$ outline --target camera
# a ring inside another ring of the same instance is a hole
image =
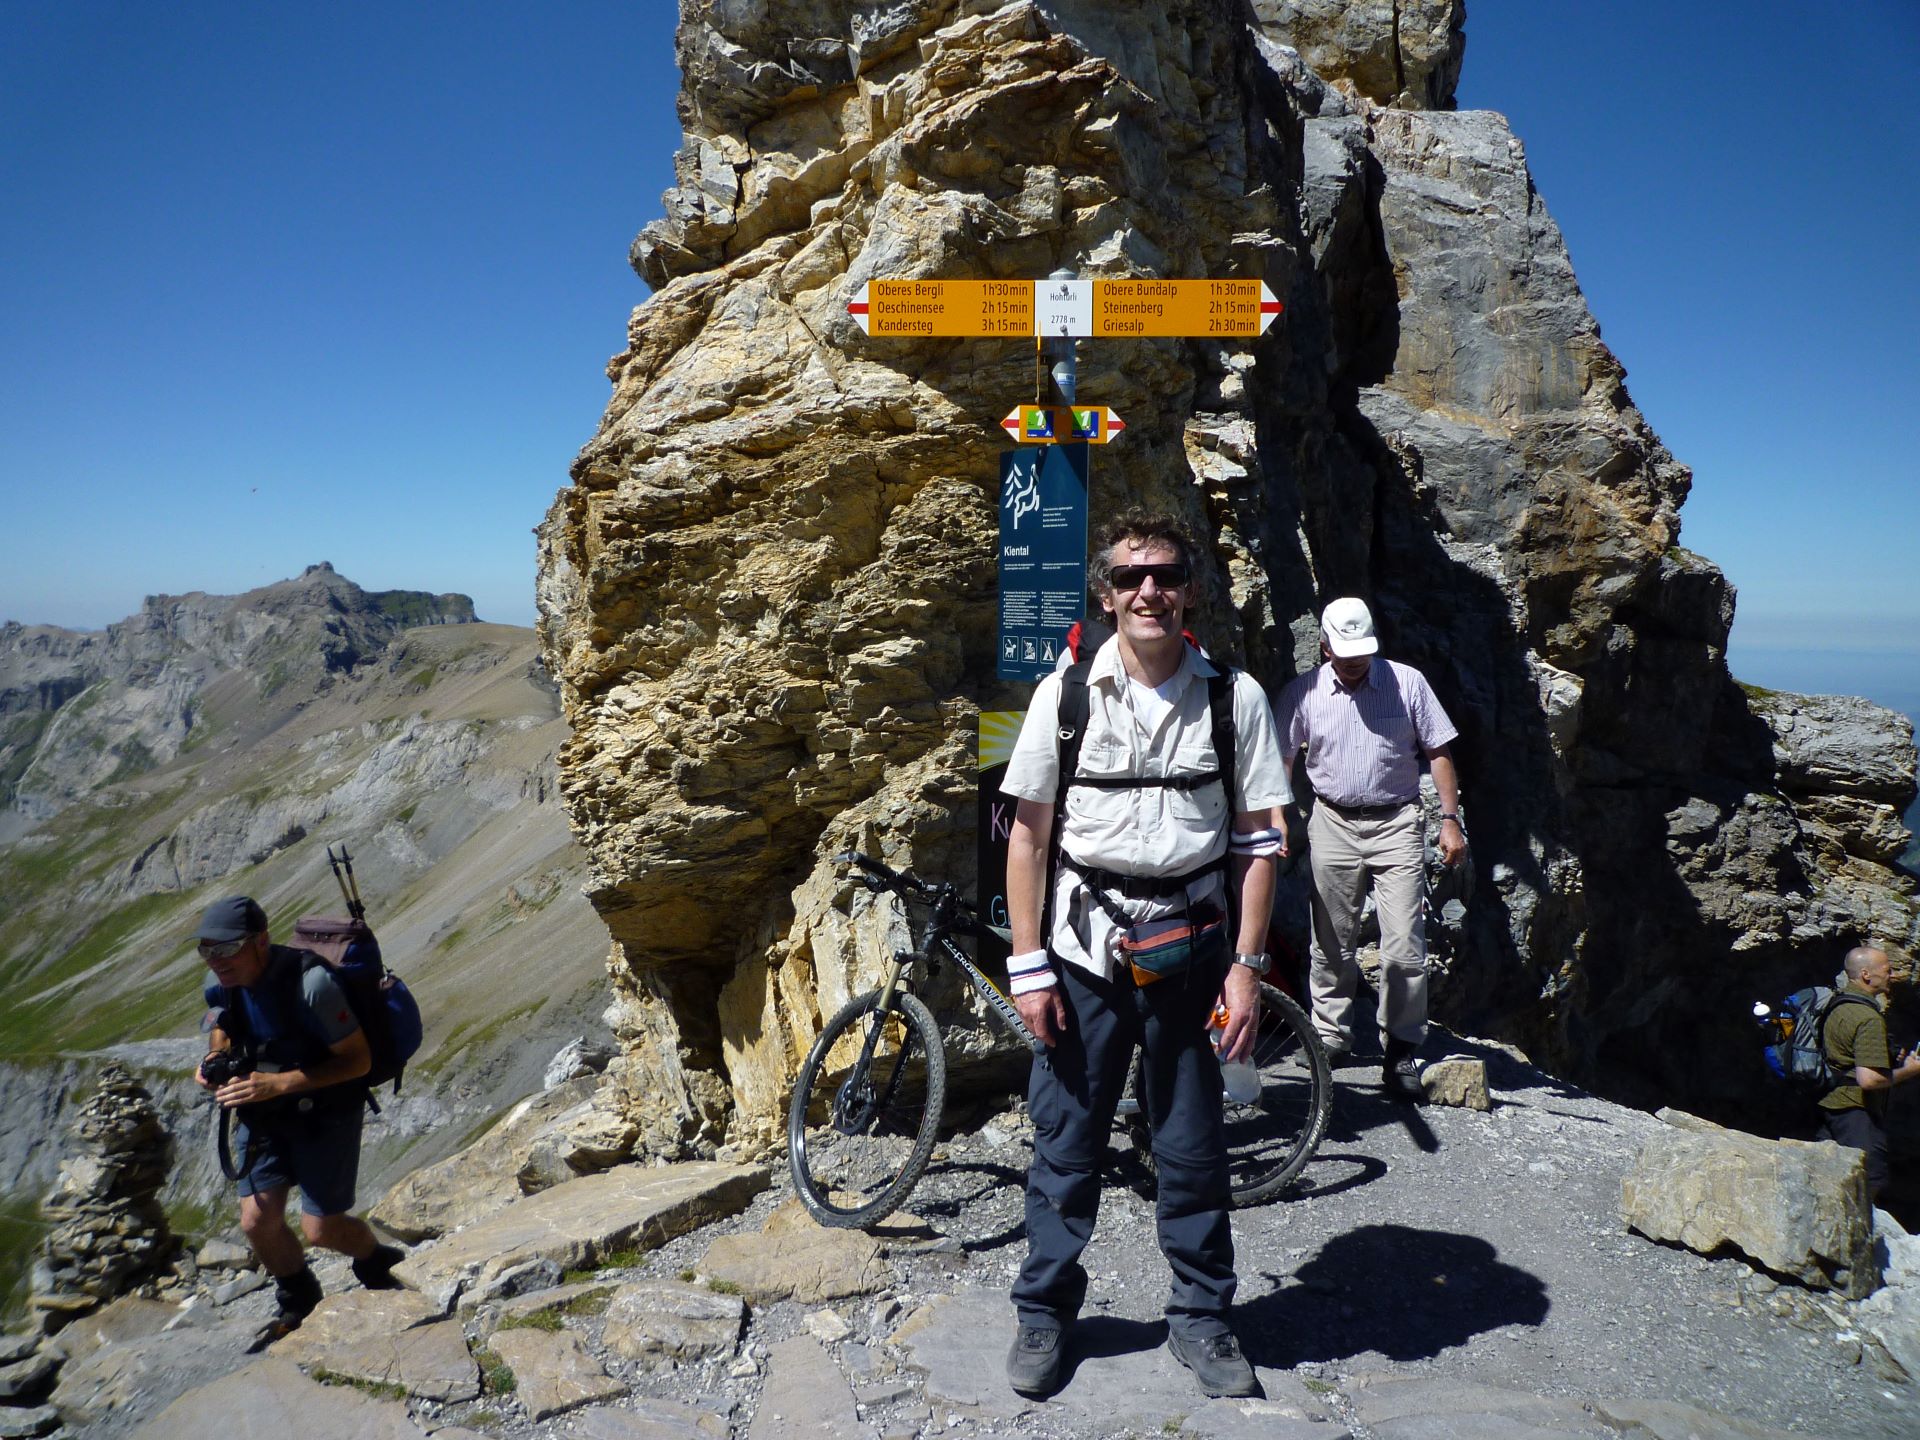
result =
[[[200,1065],[200,1072],[207,1083],[216,1090],[233,1080],[253,1073],[255,1067],[250,1056],[235,1050],[217,1050],[207,1053]]]

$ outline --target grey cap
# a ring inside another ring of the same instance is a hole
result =
[[[222,943],[242,939],[267,930],[266,917],[261,907],[250,897],[232,896],[214,902],[203,912],[196,935],[198,940],[214,943]]]

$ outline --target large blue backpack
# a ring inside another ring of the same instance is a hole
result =
[[[290,944],[302,952],[302,974],[316,965],[324,965],[343,993],[368,1041],[373,1065],[362,1081],[369,1091],[389,1082],[397,1095],[406,1064],[421,1046],[423,1026],[420,1010],[408,987],[399,977],[386,970],[377,938],[363,919],[351,916],[311,915],[298,919]]]

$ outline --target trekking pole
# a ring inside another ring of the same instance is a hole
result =
[[[352,868],[351,857],[343,842],[336,857],[333,846],[327,846],[327,855],[334,877],[340,888],[350,916],[354,920],[364,920],[364,905],[360,897]]]

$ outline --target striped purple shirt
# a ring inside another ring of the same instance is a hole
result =
[[[1412,667],[1375,656],[1362,683],[1350,690],[1338,680],[1331,664],[1324,663],[1284,688],[1275,710],[1283,751],[1290,757],[1303,745],[1307,747],[1306,772],[1316,795],[1340,806],[1373,806],[1408,802],[1419,795],[1420,756],[1451,742],[1458,733],[1422,675]]]

